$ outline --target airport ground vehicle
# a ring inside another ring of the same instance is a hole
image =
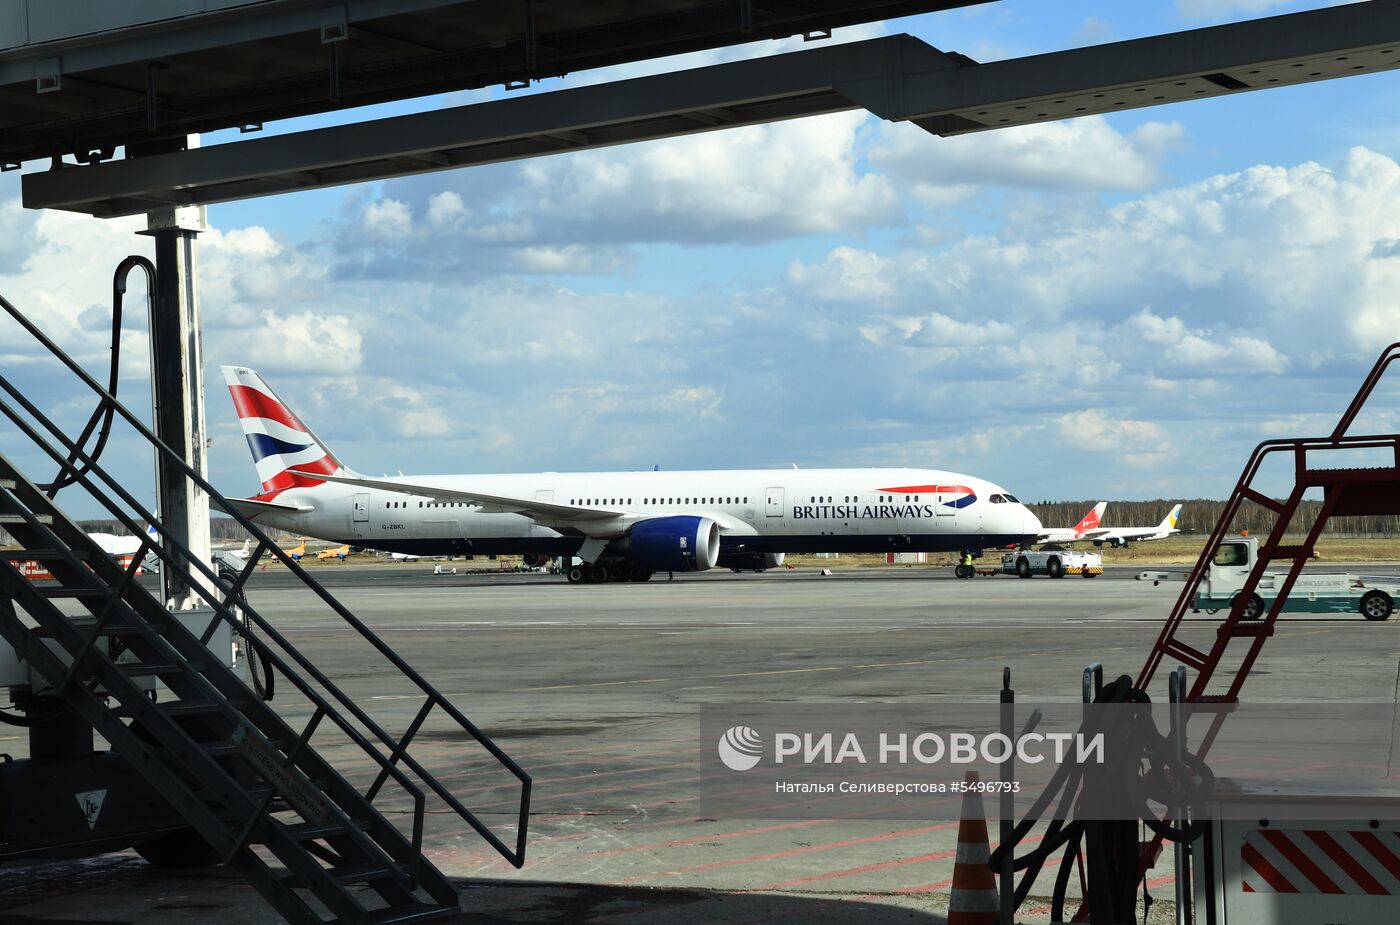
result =
[[[1284,603],[1282,612],[1359,613],[1368,620],[1379,621],[1387,619],[1393,612],[1395,599],[1400,596],[1400,576],[1367,576],[1350,574],[1304,573],[1299,575]],[[1258,560],[1259,540],[1251,536],[1226,537],[1213,557],[1194,600],[1193,608],[1213,613],[1232,605]],[[1284,573],[1264,572],[1246,605],[1242,615],[1245,620],[1257,620],[1269,610],[1285,577]],[[1189,572],[1144,571],[1137,576],[1139,580],[1152,580],[1154,585],[1164,581],[1185,581]]]
[[[1103,573],[1102,558],[1101,554],[1064,549],[1052,546],[1038,550],[1018,550],[1005,553],[1002,558],[1001,569],[1002,574],[1013,574],[1021,578],[1029,578],[1040,573],[1052,578],[1061,578],[1067,575],[1078,575],[1085,578],[1095,578]]]

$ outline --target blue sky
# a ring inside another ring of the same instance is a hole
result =
[[[368,473],[888,465],[944,467],[997,480],[1027,499],[1223,497],[1260,439],[1327,431],[1376,354],[1400,332],[1400,131],[1395,127],[1400,75],[1386,74],[947,140],[855,113],[212,207],[200,250],[213,476],[229,494],[255,491],[254,473],[216,367],[234,363],[258,368],[349,465]],[[149,250],[134,222],[24,213],[15,174],[0,175],[0,288],[96,369],[102,367],[110,269],[125,253]],[[1154,0],[1138,3],[1007,1],[837,33],[839,41],[907,30],[935,46],[990,60],[1327,5],[1263,0]],[[0,333],[7,369],[71,420],[83,405],[42,374],[18,340]],[[127,335],[129,398],[144,405],[143,322],[135,318]],[[682,67],[801,47],[790,40],[685,58]],[[374,108],[380,116],[501,96],[485,91]],[[547,82],[539,91],[655,70],[651,64]],[[283,132],[344,119],[334,116],[267,126]],[[140,485],[141,453],[123,461]],[[1368,423],[1395,430],[1389,411]]]

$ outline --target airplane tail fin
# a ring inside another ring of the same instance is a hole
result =
[[[262,485],[263,493],[258,498],[269,502],[280,493],[292,487],[313,487],[323,483],[305,476],[294,474],[294,470],[326,474],[351,473],[276,394],[257,372],[245,367],[224,366],[223,371]]]
[[[1098,502],[1073,529],[1076,534],[1081,534],[1087,531],[1095,529],[1100,525],[1100,521],[1103,513],[1106,508],[1107,502]]]
[[[1183,504],[1176,504],[1166,516],[1159,526],[1159,530],[1168,531],[1176,529]]]

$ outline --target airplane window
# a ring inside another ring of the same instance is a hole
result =
[[[1009,494],[1004,496],[1007,502],[1014,503],[1020,503],[1017,498]]]
[[[915,495],[913,500],[917,503],[920,499],[919,495]]]
[[[989,498],[990,503],[996,504],[1005,503],[1005,498],[1000,494],[992,494]]]

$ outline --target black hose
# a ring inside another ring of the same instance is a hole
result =
[[[1014,894],[1017,908],[1026,900],[1047,860],[1063,849],[1052,896],[1051,921],[1065,921],[1064,907],[1073,863],[1080,858],[1088,872],[1090,888],[1086,900],[1091,921],[1126,922],[1134,920],[1136,882],[1141,878],[1137,823],[1139,819],[1156,835],[1171,841],[1193,841],[1205,831],[1204,798],[1214,786],[1214,775],[1200,758],[1187,753],[1179,763],[1172,740],[1159,732],[1150,712],[1151,698],[1125,675],[1103,686],[1093,703],[1124,705],[1125,710],[1102,713],[1092,710],[1079,730],[1087,738],[1104,734],[1106,762],[1089,766],[1070,761],[1060,766],[1006,844],[998,845],[988,863],[991,870],[1000,871],[1009,851],[1013,854],[1013,869],[1024,872]],[[1109,820],[1071,818],[1089,793],[1098,803],[1108,795],[1117,794]],[[1199,820],[1183,826],[1159,819],[1149,805],[1190,806]],[[1021,857],[1014,857],[1015,848],[1030,834],[1053,804],[1058,807],[1039,844]]]
[[[60,470],[53,482],[39,487],[52,499],[61,489],[76,483],[79,478],[87,474],[97,462],[108,442],[115,413],[115,404],[103,397],[88,420],[67,459],[70,468],[77,460],[80,452],[94,431],[98,430],[98,436],[87,462],[78,470],[70,472],[68,466]],[[127,279],[132,269],[139,267],[146,273],[148,301],[153,308],[155,289],[155,267],[146,257],[131,255],[124,259],[113,273],[112,324],[109,373],[107,390],[110,396],[116,397],[119,381],[121,339],[124,295],[127,287]]]

